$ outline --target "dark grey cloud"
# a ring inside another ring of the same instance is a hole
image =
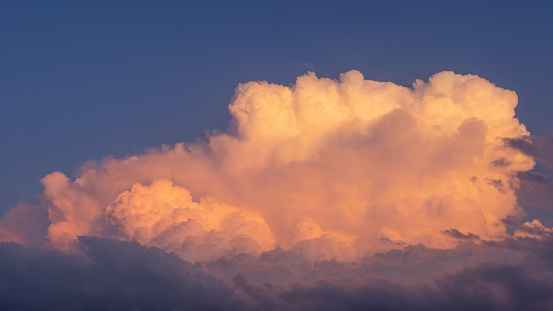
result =
[[[92,237],[79,237],[78,252],[72,254],[24,246],[14,243],[0,243],[0,310],[118,310],[122,309],[139,310],[466,310],[545,310],[553,309],[553,265],[553,236],[543,235],[542,239],[520,238],[497,242],[483,241],[479,244],[463,243],[456,248],[448,250],[430,249],[420,244],[369,256],[357,262],[343,262],[328,260],[310,263],[298,253],[292,250],[275,249],[256,258],[250,255],[238,255],[210,262],[192,264],[156,248],[149,248],[136,244]],[[447,234],[471,237],[451,229]]]
[[[534,157],[538,161],[549,167],[551,169],[553,169],[553,133],[543,136],[531,135],[533,136],[526,136],[522,138],[506,138],[504,139],[506,146],[512,148],[521,152],[526,155]]]
[[[542,168],[535,171],[528,171],[518,172],[515,177],[518,182],[516,189],[517,197],[520,204],[524,206],[533,206],[548,209],[553,209],[553,182],[548,175],[551,172],[546,170],[553,170],[553,133],[543,136],[538,136],[534,135],[521,138],[508,138],[504,139],[505,144],[509,147],[534,158],[537,162],[543,164]],[[490,162],[490,165],[497,167],[503,167],[506,163],[501,159]]]
[[[496,188],[498,191],[503,192],[505,191],[503,181],[500,179],[498,179],[486,178],[487,183],[492,186]]]
[[[479,236],[472,233],[463,234],[463,233],[456,229],[447,229],[449,230],[444,230],[443,233],[444,234],[457,239],[462,240],[479,240],[480,238]]]
[[[502,157],[496,160],[490,162],[490,165],[494,167],[506,168],[507,167],[511,165],[511,162]]]
[[[79,242],[80,254],[68,254],[57,251],[48,251],[35,248],[27,248],[15,243],[0,243],[0,309],[5,310],[189,310],[238,310],[244,308],[243,302],[235,296],[231,288],[215,277],[205,273],[198,267],[183,261],[173,254],[168,254],[156,248],[147,248],[136,244],[92,237],[80,237]]]
[[[517,197],[520,203],[529,206],[534,206],[547,209],[553,209],[553,182],[546,175],[531,171],[529,172],[521,172],[517,173],[517,178],[519,182],[519,187],[517,190]]]
[[[265,308],[289,310],[548,310],[553,308],[553,298],[550,294],[553,290],[553,267],[549,264],[553,256],[552,238],[540,239],[513,239],[498,243],[485,243],[480,246],[462,247],[452,250],[432,250],[420,245],[409,247],[402,251],[397,250],[371,257],[360,263],[352,264],[321,262],[318,266],[330,265],[333,272],[325,278],[307,284],[298,282],[283,286],[273,286],[269,284],[249,284],[243,276],[236,277],[235,283]],[[390,276],[386,277],[377,271],[383,269],[404,270],[394,277]],[[432,265],[443,265],[434,271]],[[513,261],[515,254],[520,257]]]
[[[532,139],[529,135],[521,138],[505,138],[505,143],[507,146],[517,150],[521,152],[526,155],[533,157],[539,157],[541,153],[540,152],[539,147],[534,144],[533,145]]]

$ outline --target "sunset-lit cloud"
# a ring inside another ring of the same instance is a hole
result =
[[[130,281],[134,279],[169,288],[165,302],[168,308],[187,302],[194,309],[206,298],[216,308],[238,309],[259,308],[315,310],[333,305],[430,309],[425,300],[441,295],[434,307],[464,301],[468,294],[457,290],[469,285],[480,293],[475,301],[494,309],[515,308],[530,300],[551,307],[552,300],[523,291],[514,296],[517,281],[538,288],[553,288],[547,280],[553,273],[547,268],[540,277],[526,259],[542,266],[551,255],[534,252],[550,243],[553,231],[538,220],[514,222],[526,216],[522,202],[535,202],[533,193],[540,191],[546,201],[552,198],[551,181],[532,170],[536,160],[550,166],[551,140],[532,136],[514,115],[518,95],[477,76],[440,72],[425,81],[417,80],[412,87],[367,80],[357,71],[348,71],[337,80],[320,78],[310,71],[289,87],[258,80],[239,85],[229,108],[233,119],[227,131],[212,131],[205,141],[179,143],[123,159],[110,158],[84,164],[73,181],[60,171],[43,177],[44,192],[38,205],[19,205],[0,220],[0,241],[17,243],[0,244],[0,253],[16,255],[3,266],[33,265],[45,257],[48,262],[37,265],[36,274],[43,279],[55,273],[57,261],[77,275],[83,274],[91,283],[85,286],[70,278],[66,290],[84,299],[105,286],[104,282],[122,282],[112,290],[126,300],[147,290]],[[57,292],[51,305],[63,306],[64,296]],[[17,272],[22,279],[34,278],[25,268]],[[190,283],[198,284],[199,297],[195,298]],[[87,275],[87,269],[98,270],[99,275]],[[214,290],[217,299],[203,297]],[[400,297],[395,307],[391,297]],[[370,291],[370,299],[360,293]],[[155,303],[144,297],[146,305]],[[104,295],[106,305],[112,299]]]
[[[239,85],[229,109],[233,119],[229,131],[212,133],[206,142],[184,143],[124,159],[107,158],[100,163],[88,163],[80,168],[80,175],[73,181],[58,171],[43,178],[49,221],[46,237],[53,247],[68,250],[78,235],[93,235],[137,242],[175,252],[187,260],[205,259],[240,253],[259,254],[277,247],[301,249],[314,259],[331,259],[350,260],[379,251],[418,243],[437,248],[453,248],[460,240],[451,231],[485,240],[502,239],[507,231],[502,220],[521,213],[516,194],[519,185],[516,176],[534,167],[533,153],[515,147],[523,144],[529,133],[514,115],[518,97],[514,92],[500,88],[480,77],[443,72],[433,75],[426,83],[418,79],[411,89],[391,83],[366,80],[359,71],[351,71],[341,75],[339,80],[318,77],[311,72],[299,77],[294,85],[286,86],[257,81]]]

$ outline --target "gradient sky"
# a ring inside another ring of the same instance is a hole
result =
[[[104,309],[327,310],[553,310],[553,117],[553,37],[552,2],[544,1],[262,1],[2,1],[0,11],[0,215],[0,309],[95,310]]]
[[[42,1],[3,1],[0,5],[0,179],[0,210],[5,211],[21,202],[32,202],[42,189],[39,179],[56,170],[71,176],[75,169],[88,160],[99,160],[107,156],[121,157],[139,153],[148,148],[203,137],[205,129],[225,129],[230,118],[227,108],[237,84],[258,79],[288,85],[295,77],[311,70],[323,77],[337,78],[339,73],[352,69],[360,70],[367,79],[393,82],[405,86],[443,70],[451,70],[461,74],[476,74],[502,87],[516,91],[519,97],[517,115],[533,135],[552,131],[553,102],[553,73],[552,4],[547,1],[522,2],[516,1],[344,1],[213,2],[189,3],[174,1],[96,1],[92,2]]]

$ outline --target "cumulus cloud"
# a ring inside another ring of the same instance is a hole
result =
[[[515,236],[524,237],[541,238],[545,236],[549,236],[553,233],[553,229],[547,228],[543,226],[539,220],[534,220],[531,222],[526,222],[519,227],[514,233]]]
[[[179,253],[186,259],[201,258],[184,249],[213,244],[213,257],[229,251],[255,253],[280,245],[286,248],[298,247],[328,259],[360,256],[394,245],[422,243],[430,247],[448,248],[456,245],[457,238],[442,232],[452,229],[470,233],[484,239],[498,239],[506,232],[502,219],[519,213],[513,174],[530,170],[535,165],[530,153],[505,147],[505,142],[523,141],[529,134],[514,116],[517,98],[514,92],[500,88],[480,77],[449,72],[438,73],[425,82],[418,80],[411,89],[386,82],[368,81],[356,70],[341,75],[339,80],[319,78],[312,72],[299,77],[293,87],[260,82],[250,82],[239,86],[229,108],[234,120],[230,132],[210,135],[207,142],[181,144],[126,159],[107,159],[98,164],[90,163],[81,168],[81,175],[72,181],[58,171],[42,179],[49,204],[48,240],[57,248],[68,249],[77,235],[114,236],[106,224],[112,224],[120,239],[139,242]],[[329,251],[320,251],[322,243]],[[215,239],[223,244],[215,247]]]
[[[543,258],[527,250],[537,243],[545,247],[552,231],[537,220],[520,225],[512,222],[525,214],[521,204],[528,189],[551,188],[547,177],[531,171],[537,160],[549,165],[547,154],[550,140],[533,137],[515,116],[517,95],[477,76],[441,72],[408,88],[388,82],[367,81],[359,71],[349,71],[334,80],[307,73],[288,86],[255,81],[239,85],[229,109],[234,120],[227,131],[214,131],[203,141],[176,144],[123,159],[108,158],[83,165],[74,181],[57,171],[41,179],[45,189],[42,204],[16,206],[0,223],[0,240],[44,247],[50,251],[3,243],[2,251],[29,262],[42,260],[69,266],[72,274],[98,283],[76,286],[71,293],[83,299],[100,295],[107,306],[112,302],[105,292],[98,292],[102,281],[81,271],[91,267],[100,271],[99,276],[113,282],[130,279],[135,272],[140,281],[157,288],[186,285],[184,292],[168,291],[167,309],[190,299],[192,308],[204,298],[204,289],[210,286],[219,294],[210,308],[243,309],[328,309],[385,308],[438,309],[450,303],[464,307],[484,306],[490,309],[516,309],[532,301],[534,307],[551,305],[551,300],[530,290],[550,290],[550,268],[542,275],[520,258],[543,262]],[[115,291],[131,302],[144,290],[124,281]],[[133,257],[146,256],[150,260],[131,267],[119,266]],[[191,298],[190,283],[203,282],[196,297]],[[9,279],[5,283],[29,292],[28,285]],[[176,277],[163,269],[157,271],[157,262],[176,270]],[[58,297],[51,305],[63,309],[61,293]],[[40,266],[36,273],[47,277],[49,268]],[[107,277],[101,275],[119,269],[124,272]],[[24,279],[27,271],[17,271]],[[145,272],[156,280],[146,279]]]
[[[120,194],[105,210],[102,220],[98,223],[99,233],[111,232],[112,236],[124,240],[136,241],[145,245],[152,245],[173,252],[189,260],[203,260],[222,257],[228,254],[241,253],[259,254],[264,250],[268,250],[274,248],[274,240],[271,231],[263,219],[259,214],[223,205],[208,199],[203,200],[199,203],[193,202],[190,193],[187,189],[173,185],[170,180],[157,180],[149,186],[134,184],[131,189]]]

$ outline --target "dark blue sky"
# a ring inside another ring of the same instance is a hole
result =
[[[42,188],[38,181],[48,173],[59,170],[71,177],[75,169],[89,159],[100,160],[106,156],[121,157],[139,153],[148,148],[203,137],[205,129],[225,129],[230,118],[227,109],[237,83],[258,80],[288,84],[309,69],[321,76],[336,77],[340,73],[353,69],[361,71],[367,78],[407,85],[443,70],[479,75],[505,88],[515,90],[519,97],[518,117],[533,134],[545,134],[552,130],[553,102],[553,35],[552,2],[476,1],[294,1],[263,2],[203,1],[199,4],[170,1],[2,1],[0,9],[0,212],[21,202],[32,202]]]

